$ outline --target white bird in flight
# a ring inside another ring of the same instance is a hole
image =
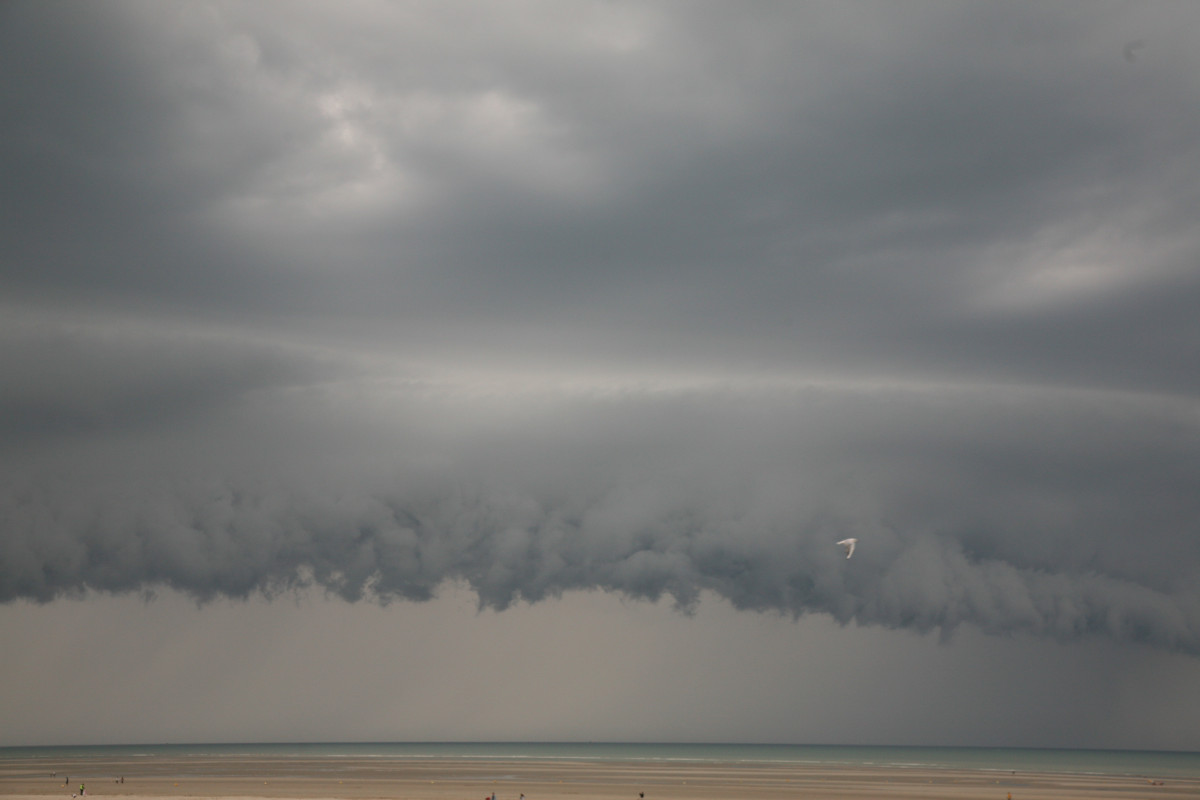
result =
[[[857,542],[857,538],[848,538],[837,542],[837,544],[843,547],[846,552],[846,558],[849,559],[854,553]]]

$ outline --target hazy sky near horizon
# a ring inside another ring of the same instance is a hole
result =
[[[349,739],[622,739],[1200,748],[1200,48],[1200,5],[1155,2],[813,3],[102,2],[0,4],[0,638],[0,744],[130,741]],[[833,544],[849,535],[861,542],[852,560]]]

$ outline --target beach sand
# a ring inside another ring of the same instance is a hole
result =
[[[338,758],[281,758],[238,756],[173,758],[153,757],[124,759],[72,758],[51,762],[45,758],[0,760],[0,798],[15,800],[69,799],[85,782],[89,799],[155,800],[170,798],[263,798],[305,800],[482,800],[494,794],[501,800],[585,800],[697,800],[783,800],[793,798],[856,800],[870,798],[947,798],[1003,800],[1061,800],[1080,798],[1112,800],[1200,798],[1200,778],[1165,778],[1160,786],[1147,777],[1015,773],[975,770],[831,766],[774,763],[616,762],[537,760]]]

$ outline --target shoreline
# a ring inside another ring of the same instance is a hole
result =
[[[228,763],[245,759],[274,760],[295,763],[306,760],[346,764],[356,761],[403,763],[430,760],[549,762],[676,764],[707,764],[722,763],[754,765],[963,769],[986,771],[1096,775],[1139,775],[1153,773],[1200,778],[1200,751],[902,745],[854,745],[572,742],[367,742],[160,743],[0,746],[0,765],[20,760],[48,764],[90,761],[144,763],[145,759],[191,763],[219,759]]]
[[[1080,800],[1102,796],[1111,800],[1169,799],[1200,796],[1200,778],[1012,771],[973,768],[879,765],[800,764],[793,762],[695,762],[638,760],[604,761],[562,758],[356,757],[266,756],[244,755],[168,757],[160,756],[62,758],[50,763],[45,757],[0,759],[0,796],[9,800],[70,799],[84,782],[88,797],[124,800],[167,800],[171,798],[261,798],[265,800],[477,800],[494,796],[500,800],[611,800],[791,800],[798,797],[834,800],[865,800],[869,798],[921,798],[1017,800]]]

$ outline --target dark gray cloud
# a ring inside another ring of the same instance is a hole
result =
[[[126,443],[78,442],[10,480],[4,495],[3,597],[48,599],[87,588],[120,592],[169,587],[205,598],[277,592],[316,583],[347,599],[429,599],[444,582],[466,582],[492,608],[596,587],[644,600],[669,596],[686,609],[708,590],[744,609],[831,613],[837,620],[948,632],[965,623],[993,633],[1025,631],[1067,639],[1100,636],[1198,652],[1200,549],[1180,523],[1194,518],[1197,436],[1189,409],[1142,398],[1072,396],[1039,390],[999,392],[880,389],[691,389],[628,391],[619,396],[407,385],[377,407],[352,399],[358,390],[342,381],[333,388],[269,390],[213,423]],[[851,534],[864,543],[847,562],[833,542]]]
[[[1092,636],[1200,653],[1197,356],[1200,346],[1199,58],[1188,34],[1200,21],[1191,6],[1091,4],[753,6],[584,3],[525,11],[432,5],[111,4],[8,3],[1,12],[0,294],[5,312],[0,399],[0,600],[173,587],[201,598],[280,592],[312,581],[345,598],[428,600],[445,582],[464,581],[492,608],[595,588],[690,606],[707,590],[742,608],[947,633],[961,625],[1071,639]],[[830,543],[853,533],[863,545],[848,563]]]
[[[336,18],[318,8],[293,7],[288,15],[233,5],[168,11],[113,4],[80,17],[9,26],[8,73],[30,77],[10,84],[9,176],[18,215],[11,218],[10,257],[9,288],[55,294],[104,291],[201,312],[217,309],[307,318],[423,347],[477,350],[481,337],[507,357],[765,361],[773,366],[995,374],[1076,382],[1176,386],[1188,373],[1162,364],[1193,327],[1196,185],[1188,179],[1200,126],[1183,10],[1162,6],[1132,17],[1117,7],[1081,16],[1072,6],[964,9],[867,7],[845,11],[580,6],[580,20],[549,16],[535,25],[501,12],[476,19],[434,9],[365,11]],[[1093,343],[1116,320],[1139,336],[1101,360]],[[1131,29],[1155,47],[1134,69],[1121,55]],[[48,15],[20,6],[13,19]]]

